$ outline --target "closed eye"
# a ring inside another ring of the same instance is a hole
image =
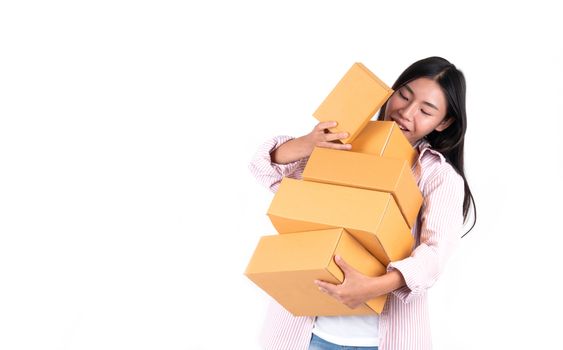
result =
[[[398,92],[401,98],[403,98],[403,99],[408,101],[408,98],[404,95],[403,94],[400,90]]]
[[[421,108],[421,112],[426,115],[430,116],[431,114],[427,112],[422,109]]]

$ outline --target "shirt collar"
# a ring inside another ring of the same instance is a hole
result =
[[[431,148],[431,146],[429,142],[425,139],[420,139],[414,146],[414,148],[418,150],[419,154],[418,159],[419,162],[421,160],[424,154],[424,153],[428,152],[435,155],[439,157],[441,163],[442,163],[446,162],[445,157],[439,152]]]

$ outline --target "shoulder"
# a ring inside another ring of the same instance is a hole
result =
[[[419,147],[419,156],[417,164],[420,169],[420,180],[419,184],[424,196],[439,186],[446,186],[452,190],[464,192],[464,180],[454,167],[451,165],[441,153],[431,148],[428,143],[422,143]]]

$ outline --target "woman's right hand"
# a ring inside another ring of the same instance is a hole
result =
[[[309,155],[313,151],[314,147],[321,147],[334,149],[349,150],[351,149],[351,144],[343,144],[335,141],[341,140],[346,138],[350,135],[346,132],[336,133],[331,132],[327,129],[332,128],[337,126],[337,122],[333,121],[319,122],[310,133],[303,137],[307,138],[310,145],[310,150]]]
[[[336,141],[344,139],[350,135],[346,132],[336,133],[331,133],[328,129],[336,126],[338,124],[335,121],[319,122],[309,134],[300,137],[287,142],[282,145],[271,153],[271,159],[273,163],[281,164],[285,164],[293,162],[309,156],[315,147],[320,147],[344,150],[351,150],[351,144],[343,144]]]

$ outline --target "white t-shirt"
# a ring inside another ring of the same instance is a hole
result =
[[[367,315],[365,316],[318,316],[315,321],[314,327],[312,332],[319,337],[329,342],[343,346],[379,346],[379,316],[375,315]]]

